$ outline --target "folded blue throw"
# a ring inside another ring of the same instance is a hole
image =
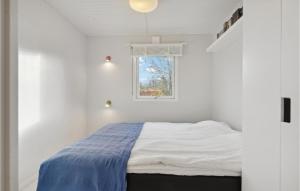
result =
[[[143,123],[137,123],[131,124],[124,123],[120,124],[111,124],[106,126],[87,138],[73,145],[66,148],[52,157],[41,165],[39,173],[38,187],[36,191],[126,191],[127,183],[126,185],[127,164],[133,147],[143,127]]]

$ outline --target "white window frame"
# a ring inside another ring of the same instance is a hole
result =
[[[136,101],[167,101],[171,102],[178,101],[178,57],[176,56],[165,56],[168,57],[174,60],[173,72],[172,85],[172,96],[140,96],[139,94],[140,90],[139,79],[139,71],[138,58],[141,56],[132,56],[133,70],[133,84],[132,82],[133,90],[132,94],[133,96],[133,100]]]

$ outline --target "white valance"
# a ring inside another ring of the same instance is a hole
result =
[[[132,56],[182,56],[183,54],[183,43],[178,43],[176,44],[131,44],[131,50]]]

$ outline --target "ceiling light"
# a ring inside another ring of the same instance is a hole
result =
[[[154,11],[158,6],[158,0],[129,0],[130,7],[134,10],[138,12],[144,13],[148,13]]]

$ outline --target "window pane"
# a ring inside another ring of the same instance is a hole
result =
[[[169,97],[173,96],[173,89],[174,67],[174,59],[164,56],[142,56],[137,58],[139,71],[139,96],[165,97]]]

